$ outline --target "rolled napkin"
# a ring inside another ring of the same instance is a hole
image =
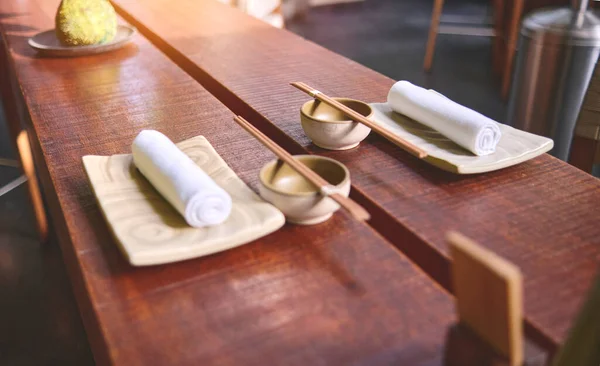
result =
[[[428,90],[414,85],[407,81],[399,81],[393,85],[388,95],[388,103],[394,111],[407,116],[437,131],[464,148],[479,156],[488,155],[494,153],[497,144],[502,136],[497,122],[473,110],[459,104],[432,90]]]
[[[228,193],[221,188],[196,164],[167,137],[158,131],[150,130],[142,130],[133,141],[132,146],[133,161],[140,171],[163,197],[182,215],[190,226],[201,227],[220,224],[226,220],[230,214],[232,207],[232,200]]]

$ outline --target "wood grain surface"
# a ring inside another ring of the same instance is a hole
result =
[[[142,129],[158,129],[176,142],[202,133],[242,180],[256,190],[258,169],[274,156],[231,120],[232,113],[142,37],[137,35],[132,45],[118,51],[92,57],[65,59],[38,57],[27,44],[27,37],[51,26],[57,2],[42,0],[0,1],[0,28],[4,34],[29,116],[30,137],[54,224],[97,363],[135,365],[161,364],[276,365],[398,364],[417,365],[440,364],[447,325],[455,321],[451,297],[366,224],[358,223],[342,211],[322,225],[307,227],[286,225],[282,230],[237,249],[202,258],[169,265],[138,268],[129,265],[118,250],[102,216],[84,172],[81,157],[88,154],[108,155],[128,152],[132,139]]]
[[[348,166],[353,176],[353,197],[370,211],[373,217],[370,223],[446,288],[450,288],[448,250],[443,235],[449,230],[457,230],[518,265],[523,270],[526,323],[526,331],[550,348],[555,347],[565,336],[600,261],[600,183],[594,178],[548,155],[500,171],[472,176],[459,176],[434,169],[372,133],[357,149],[338,152],[327,151],[313,146],[299,124],[299,109],[308,97],[287,84],[293,81],[303,81],[332,97],[343,96],[370,102],[385,101],[387,93],[394,81],[378,73],[285,31],[279,30],[211,0],[181,0],[176,3],[166,0],[114,0],[118,11],[172,59],[236,113],[241,114],[292,153],[312,152],[335,158]]]

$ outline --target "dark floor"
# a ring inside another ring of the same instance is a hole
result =
[[[505,105],[500,101],[498,83],[491,74],[490,40],[486,38],[457,36],[439,36],[433,71],[429,76],[421,71],[432,1],[418,0],[367,0],[363,3],[331,6],[312,9],[306,19],[293,21],[288,25],[291,30],[334,51],[344,55],[395,79],[405,79],[417,84],[438,90],[455,100],[499,120],[503,120]],[[93,361],[62,260],[61,254],[55,239],[43,245],[38,242],[25,185],[0,198],[0,365],[90,365]],[[460,0],[449,1],[444,13],[485,16],[487,10],[484,2]],[[15,157],[14,149],[7,136],[4,118],[0,112],[0,157]],[[14,168],[0,168],[0,186],[17,177],[18,173]]]

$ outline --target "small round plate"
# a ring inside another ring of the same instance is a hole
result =
[[[57,37],[54,29],[41,32],[30,38],[28,42],[31,47],[38,51],[40,55],[59,57],[74,57],[92,55],[112,51],[120,48],[127,44],[132,38],[136,32],[135,28],[124,25],[119,25],[114,39],[110,42],[104,44],[81,46],[65,46],[61,44]]]

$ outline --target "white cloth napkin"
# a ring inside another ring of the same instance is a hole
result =
[[[497,144],[502,136],[497,122],[473,110],[459,104],[432,90],[428,90],[414,85],[407,81],[398,81],[391,89],[388,95],[388,103],[395,112],[405,115],[439,132],[459,145],[479,156],[488,155],[494,153]]]
[[[228,193],[220,187],[197,165],[167,137],[158,131],[150,130],[142,130],[132,143],[133,161],[140,171],[163,197],[182,215],[190,226],[201,227],[220,224],[226,220],[230,214],[232,206],[232,200]]]

